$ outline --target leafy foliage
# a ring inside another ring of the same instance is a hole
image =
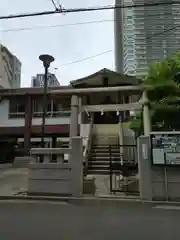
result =
[[[180,130],[180,53],[178,53],[171,58],[161,62],[154,64],[149,70],[148,74],[143,81],[141,85],[148,86],[147,91],[147,95],[150,102],[151,111],[152,131],[163,131]],[[132,120],[130,125],[131,129],[135,131],[138,135],[143,133],[143,129],[142,118],[142,114],[143,113],[139,114]]]

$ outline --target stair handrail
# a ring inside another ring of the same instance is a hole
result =
[[[87,172],[88,165],[88,161],[91,153],[92,137],[93,129],[94,118],[94,114],[92,112],[90,122],[89,131],[87,139],[87,143],[86,145],[83,153],[84,157],[83,162],[84,162],[85,172]]]

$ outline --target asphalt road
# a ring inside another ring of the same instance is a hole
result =
[[[123,204],[119,206],[86,206],[62,204],[40,202],[36,203],[24,202],[4,202],[0,202],[0,239],[5,240],[20,239],[33,240],[31,239],[54,240],[76,240],[107,240],[111,239],[124,240],[136,239],[141,240],[147,239],[160,240],[180,239],[180,209],[172,210],[156,209],[146,205],[132,204]]]

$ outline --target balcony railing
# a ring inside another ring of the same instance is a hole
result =
[[[71,115],[71,111],[69,110],[64,110],[60,111],[55,111],[47,112],[46,116],[47,118],[60,117],[69,117]],[[9,118],[23,118],[25,117],[25,113],[23,112],[18,112],[16,113],[9,113]],[[44,112],[34,112],[33,114],[33,118],[38,118],[42,117],[43,113]]]
[[[18,112],[16,113],[9,113],[9,118],[24,118],[25,117],[25,113],[23,112]]]
[[[63,110],[61,111],[55,111],[47,112],[46,117],[50,117],[48,118],[55,117],[69,117],[71,113],[71,111],[69,110]],[[41,112],[34,112],[33,115],[33,117],[42,117],[43,113]]]

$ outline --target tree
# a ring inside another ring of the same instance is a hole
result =
[[[148,74],[142,82],[141,85],[148,86],[146,89],[148,98],[150,102],[152,129],[154,131],[163,131],[180,130],[180,53],[178,53],[174,56],[164,61],[154,64],[149,70]],[[139,135],[143,133],[142,115],[142,111],[131,121],[130,128],[133,130]]]

